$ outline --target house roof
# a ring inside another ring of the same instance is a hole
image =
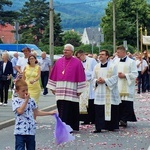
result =
[[[96,28],[92,27],[94,28],[90,27],[88,28],[86,28],[87,35],[89,39],[89,41],[94,41],[92,42],[99,43],[100,41],[101,32],[100,28]]]
[[[16,41],[14,37],[14,33],[12,31],[14,30],[14,26],[11,25],[7,23],[5,25],[1,25],[0,23],[0,39],[1,39],[3,43],[15,43],[15,41]]]

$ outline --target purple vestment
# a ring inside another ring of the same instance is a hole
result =
[[[52,70],[50,77],[51,80],[56,81],[61,81],[78,82],[84,82],[85,80],[85,75],[83,66],[81,62],[82,61],[80,61],[76,58],[72,57],[68,58],[63,57],[56,61],[56,62]]]

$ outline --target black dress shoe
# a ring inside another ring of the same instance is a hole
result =
[[[100,133],[102,131],[100,130],[97,130],[93,131],[93,133]]]
[[[43,92],[43,95],[47,95],[49,93],[47,92]]]
[[[127,127],[127,122],[120,120],[120,122],[119,126],[126,127]]]
[[[140,94],[139,90],[137,93],[138,94]]]
[[[114,131],[114,129],[109,129],[109,131]]]

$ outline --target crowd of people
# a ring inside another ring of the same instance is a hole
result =
[[[42,52],[41,57],[42,58],[38,60],[38,59],[36,56],[36,52],[34,51],[32,52],[30,48],[25,47],[25,48],[22,49],[23,54],[24,52],[24,57],[19,57],[17,52],[13,54],[15,55],[14,56],[10,61],[9,56],[10,55],[6,52],[3,52],[2,55],[2,59],[0,62],[0,101],[1,99],[0,105],[2,105],[6,106],[8,102],[8,91],[11,84],[11,89],[13,89],[15,80],[18,76],[22,78],[27,82],[29,90],[31,94],[31,98],[32,96],[36,102],[36,104],[38,104],[39,98],[41,91],[40,78],[42,82],[41,83],[44,89],[43,95],[49,94],[48,93],[48,91],[46,87],[48,80],[50,70],[51,66],[51,62],[50,59],[46,58],[46,52]],[[12,78],[12,82],[11,80]]]
[[[2,61],[0,61],[0,98],[1,100],[0,105],[7,106],[8,102],[8,92],[11,82],[11,78],[13,79],[11,83],[15,83],[10,87],[15,89],[15,93],[12,97],[12,108],[15,114],[15,127],[14,131],[15,137],[15,148],[16,150],[23,149],[30,149],[35,150],[36,145],[35,144],[35,138],[36,120],[36,116],[54,115],[57,111],[52,111],[46,112],[38,110],[38,103],[41,91],[40,78],[41,76],[42,83],[43,89],[44,87],[44,91],[43,95],[49,94],[48,93],[48,89],[47,91],[46,85],[48,81],[49,74],[51,66],[51,62],[50,60],[46,58],[46,53],[42,51],[41,57],[42,58],[38,60],[36,56],[36,52],[34,50],[32,53],[30,48],[26,47],[22,49],[23,54],[24,52],[24,57],[18,57],[18,52],[14,53],[14,57],[10,60],[9,61],[9,56],[7,52],[2,53]],[[42,77],[41,74],[45,74]]]
[[[29,145],[34,143],[36,116],[41,115],[51,115],[57,112],[54,111],[45,113],[38,110],[38,103],[41,91],[40,78],[43,89],[43,95],[48,95],[48,89],[50,89],[55,96],[59,116],[63,122],[64,122],[72,127],[73,131],[79,131],[80,120],[82,121],[81,125],[91,124],[95,124],[95,129],[92,133],[99,133],[103,130],[113,131],[120,128],[119,126],[128,127],[127,121],[137,122],[134,111],[135,87],[137,84],[137,94],[150,92],[150,55],[146,50],[141,53],[134,53],[136,54],[127,53],[124,46],[118,46],[114,55],[110,56],[108,50],[101,50],[99,54],[88,54],[81,50],[74,52],[74,46],[70,44],[65,44],[63,51],[63,57],[56,61],[53,67],[50,60],[46,56],[46,52],[42,52],[41,59],[37,59],[36,52],[31,52],[31,49],[26,47],[22,50],[24,57],[19,57],[16,52],[10,62],[7,52],[2,53],[2,61],[0,61],[0,105],[6,106],[8,102],[8,92],[12,79],[16,82],[10,87],[16,89],[16,95],[12,100],[13,111],[15,112],[16,118],[15,132],[16,136],[16,149],[24,146],[17,144],[21,141],[26,141]],[[31,144],[26,137],[17,135],[32,135]],[[24,122],[24,125],[18,126],[20,122],[19,119]],[[30,131],[26,128],[26,124],[30,125]],[[21,131],[17,129],[21,127]],[[21,114],[22,118],[19,118]]]
[[[56,97],[58,111],[60,117],[63,121],[71,126],[74,131],[79,130],[80,121],[83,121],[82,125],[87,124],[95,124],[95,129],[94,133],[98,133],[105,129],[105,130],[114,131],[115,129],[119,129],[119,126],[127,127],[127,122],[130,121],[134,122],[137,121],[134,111],[134,106],[135,90],[136,80],[138,85],[141,84],[139,79],[139,73],[137,61],[140,54],[136,54],[135,57],[129,53],[127,53],[125,47],[121,46],[117,46],[116,52],[113,57],[110,57],[108,50],[100,50],[99,56],[95,55],[94,56],[87,54],[82,50],[77,51],[73,56],[74,51],[74,47],[70,44],[65,44],[63,52],[64,56],[56,62],[51,72],[47,87],[49,88]],[[142,90],[143,94],[147,89],[149,92],[149,78],[145,78],[145,82],[147,83],[146,90]],[[146,69],[148,72],[148,62],[145,68],[142,73],[142,77]],[[142,62],[143,64],[145,58],[142,56]],[[143,88],[141,85],[137,87]],[[77,57],[78,61],[75,59]]]

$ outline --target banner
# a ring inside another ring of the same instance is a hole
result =
[[[143,36],[143,44],[146,45],[150,45],[150,36]]]

